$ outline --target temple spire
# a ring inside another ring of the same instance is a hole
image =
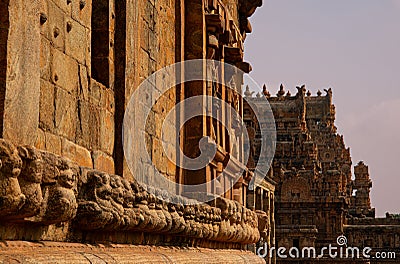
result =
[[[284,87],[282,83],[280,86],[280,88],[277,94],[278,97],[281,97],[285,95]]]
[[[252,96],[254,92],[255,91],[250,91],[250,89],[248,85],[246,85],[245,92],[244,93],[245,97],[252,97]]]
[[[263,93],[266,98],[269,99],[271,95],[270,94],[268,90],[267,91],[267,87],[265,83],[263,86]]]

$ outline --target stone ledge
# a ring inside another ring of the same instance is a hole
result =
[[[103,263],[183,263],[187,264],[192,263],[250,263],[254,264],[261,263],[265,263],[265,261],[249,251],[235,250],[217,250],[201,248],[165,247],[124,245],[116,244],[102,245],[104,244],[95,245],[76,243],[48,242],[38,242],[38,243],[22,241],[5,241],[0,243],[0,262],[3,263]]]

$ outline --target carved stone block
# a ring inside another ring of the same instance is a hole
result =
[[[0,139],[0,216],[1,218],[9,216],[17,213],[22,207],[25,203],[26,197],[22,192],[18,181],[18,177],[20,174],[22,165],[22,161],[19,155],[16,147],[4,139]]]

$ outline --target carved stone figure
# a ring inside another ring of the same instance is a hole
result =
[[[135,195],[131,187],[131,185],[127,180],[123,179],[121,179],[124,189],[123,205],[124,209],[123,223],[123,229],[130,230],[134,230],[132,229],[136,228],[139,223],[140,216],[140,212],[139,212],[134,208],[135,204]]]
[[[161,222],[163,221],[163,216],[164,216],[156,206],[157,200],[156,196],[152,193],[154,193],[154,189],[152,186],[148,186],[149,193],[148,194],[148,200],[149,216],[151,219],[150,223],[146,226],[146,230],[155,231],[159,231],[163,228],[165,223]]]
[[[67,221],[71,220],[75,217],[77,210],[78,205],[77,204],[75,193],[73,189],[76,188],[77,178],[77,171],[73,169],[69,160],[63,158],[60,168],[59,167],[60,172],[55,185],[48,187],[48,191],[44,214],[42,218],[42,222],[47,224],[51,223],[55,223]]]
[[[234,223],[235,233],[234,233],[232,241],[238,241],[242,240],[245,236],[245,230],[243,230],[242,221],[242,208],[238,202],[236,201],[234,201],[235,208],[234,217]]]
[[[191,204],[186,204],[184,207],[184,216],[186,224],[185,233],[187,235],[193,237],[195,237],[198,232],[197,227],[195,223],[195,214],[194,216],[195,211],[193,205]]]
[[[172,225],[172,217],[170,213],[168,208],[169,198],[167,192],[159,189],[157,189],[156,192],[158,201],[157,208],[160,209],[164,216],[165,225],[162,231],[165,232],[169,232],[170,229],[171,231]]]
[[[269,217],[267,213],[263,211],[257,210],[256,213],[257,213],[258,221],[258,229],[260,233],[261,238],[265,241],[268,241],[269,225]]]
[[[223,241],[228,239],[230,226],[229,220],[228,209],[228,202],[226,199],[222,198],[217,198],[216,201],[216,207],[220,209],[221,211],[221,222],[220,227],[217,238],[219,241]]]
[[[22,170],[20,175],[18,179],[22,193],[26,196],[26,201],[20,211],[17,215],[18,218],[22,218],[34,216],[39,214],[43,199],[42,191],[41,187],[42,179],[43,166],[43,162],[41,158],[41,153],[34,148],[28,147],[18,147],[18,152],[22,159],[23,163]]]
[[[20,210],[24,204],[26,200],[26,196],[22,192],[18,181],[18,177],[20,174],[22,165],[22,161],[18,154],[16,147],[4,139],[0,139],[0,218],[16,214]]]
[[[242,217],[247,210],[237,202],[222,198],[217,198],[217,205],[222,208],[224,213],[222,218],[220,208],[211,207],[207,204],[200,204],[196,201],[175,195],[170,195],[166,191],[145,185],[140,185],[136,182],[129,182],[121,177],[92,170],[87,173],[80,187],[79,205],[75,227],[84,230],[111,230],[116,231],[120,230],[175,234],[195,238],[228,242],[242,242],[247,239],[256,242],[250,239],[253,227],[246,222],[246,218]]]
[[[218,236],[220,232],[221,222],[221,209],[214,207],[211,208],[213,217],[212,220],[213,232],[213,236],[214,237],[212,237],[215,241]]]
[[[150,214],[150,209],[148,205],[149,203],[148,201],[149,195],[147,191],[147,186],[143,185],[139,186],[140,185],[137,186],[138,192],[136,195],[136,201],[139,211],[142,216],[139,222],[138,229],[141,230],[145,230],[149,227],[148,226],[152,227],[154,224],[153,225],[154,220],[151,213]]]
[[[111,193],[110,198],[109,200],[111,205],[110,209],[113,214],[113,218],[111,222],[106,227],[107,229],[111,229],[111,230],[119,228],[120,226],[124,226],[124,222],[123,218],[124,214],[124,187],[121,180],[122,179],[120,176],[114,175],[109,175],[110,179]]]
[[[185,229],[185,220],[183,217],[182,205],[177,203],[179,203],[179,201],[177,197],[174,201],[168,204],[168,208],[172,219],[172,226],[170,232],[174,234],[174,233],[178,234],[184,231]]]
[[[110,177],[108,174],[97,171],[90,171],[87,175],[87,183],[81,188],[78,211],[76,221],[81,229],[97,230],[96,229],[104,228],[112,222],[114,216],[111,201],[110,202],[112,189],[110,185]]]

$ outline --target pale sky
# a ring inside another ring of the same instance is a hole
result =
[[[376,208],[378,216],[383,216],[387,211],[400,213],[400,0],[264,0],[264,5],[250,18],[253,28],[253,33],[248,35],[245,44],[245,60],[252,64],[253,72],[249,75],[260,84],[266,83],[271,93],[275,95],[280,83],[284,83],[285,87],[295,94],[295,86],[303,84],[314,94],[320,89],[332,87],[334,103],[336,107],[336,123],[339,133],[343,134],[346,145],[350,147],[354,165],[363,160],[369,167],[373,185],[371,193],[372,205]]]

